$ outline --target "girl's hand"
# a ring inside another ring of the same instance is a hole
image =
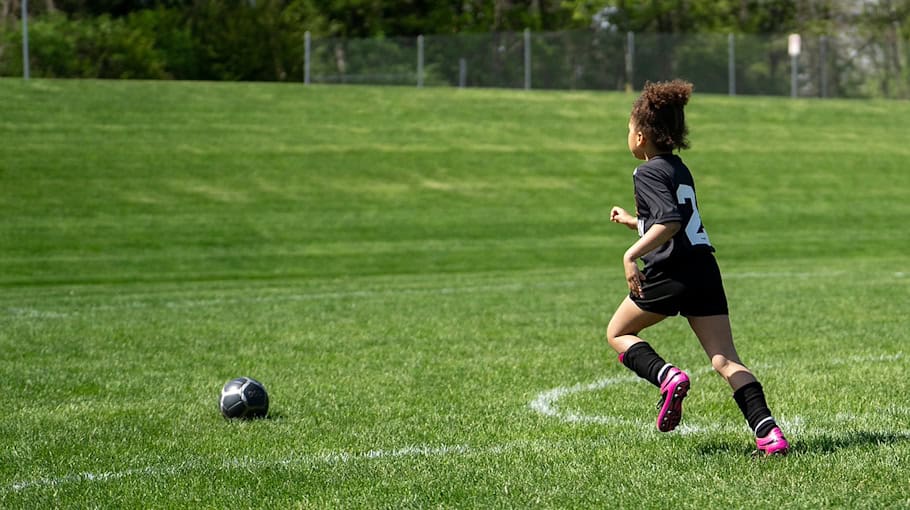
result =
[[[610,220],[613,222],[625,225],[631,229],[637,228],[637,218],[629,213],[621,207],[615,206],[611,209],[610,216]]]
[[[642,283],[646,278],[640,270],[636,261],[627,257],[624,257],[623,262],[627,283],[632,294],[640,298],[643,298]]]

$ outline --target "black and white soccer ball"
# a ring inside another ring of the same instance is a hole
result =
[[[243,419],[261,418],[267,416],[269,405],[269,399],[268,394],[263,384],[256,380],[248,377],[238,377],[227,382],[222,389],[220,397],[220,411],[225,418],[232,419],[236,418]]]

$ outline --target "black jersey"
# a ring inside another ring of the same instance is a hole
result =
[[[709,253],[714,251],[703,225],[698,210],[693,177],[688,168],[677,155],[667,154],[654,157],[637,168],[633,174],[639,234],[641,236],[655,224],[663,224],[677,222],[681,224],[680,230],[668,241],[656,249],[642,257],[646,269],[660,266],[671,262],[675,259],[699,252]]]

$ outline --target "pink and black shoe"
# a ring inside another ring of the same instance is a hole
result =
[[[763,455],[766,457],[774,455],[786,455],[789,450],[789,445],[780,428],[775,426],[764,438],[756,438],[756,442],[759,455]]]
[[[682,417],[682,402],[688,392],[690,385],[689,378],[686,373],[675,367],[670,367],[660,386],[661,397],[658,406],[657,429],[662,432],[669,432],[675,429],[678,425]]]

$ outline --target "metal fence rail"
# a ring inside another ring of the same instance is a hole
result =
[[[307,83],[358,83],[398,85],[554,89],[617,90],[640,89],[644,82],[680,78],[696,83],[700,92],[724,94],[793,95],[804,97],[910,97],[910,63],[901,51],[908,41],[854,39],[847,35],[802,37],[799,55],[788,54],[788,34],[753,35],[624,33],[597,31],[526,32],[494,33],[371,39],[308,38],[303,80]]]

